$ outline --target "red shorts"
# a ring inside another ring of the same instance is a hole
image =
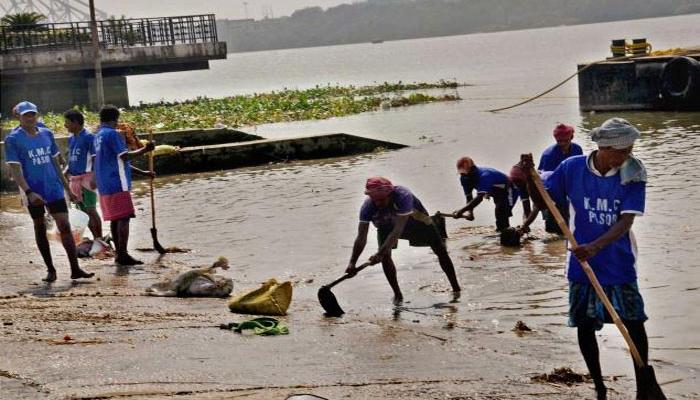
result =
[[[100,207],[102,212],[103,220],[108,221],[114,221],[126,218],[135,218],[135,211],[130,192],[126,191],[111,194],[109,195],[100,195],[99,197]]]

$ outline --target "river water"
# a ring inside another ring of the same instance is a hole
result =
[[[241,128],[268,138],[323,132],[343,132],[407,144],[411,147],[400,151],[313,162],[298,162],[212,173],[182,175],[157,179],[160,242],[196,249],[182,261],[203,262],[221,254],[230,258],[233,268],[227,273],[244,286],[272,277],[314,281],[294,296],[313,298],[317,286],[342,274],[350,255],[365,178],[381,174],[413,190],[431,212],[454,210],[464,202],[454,164],[458,157],[469,154],[477,164],[507,170],[525,151],[538,155],[552,140],[550,131],[558,121],[576,125],[577,140],[586,152],[594,149],[585,132],[611,116],[624,116],[644,132],[634,151],[649,168],[646,215],[636,220],[633,228],[639,245],[639,283],[646,302],[652,361],[666,369],[662,380],[684,379],[668,387],[677,393],[697,393],[697,373],[700,368],[700,322],[699,203],[693,197],[700,188],[700,154],[696,145],[700,131],[700,113],[633,112],[586,114],[579,112],[575,79],[545,98],[513,110],[495,114],[482,110],[511,104],[554,85],[575,71],[576,63],[605,58],[611,39],[646,37],[655,49],[700,45],[700,14],[679,17],[391,42],[228,55],[228,60],[211,62],[211,70],[129,77],[131,101],[180,100],[204,95],[214,97],[328,83],[363,84],[386,81],[431,81],[447,78],[470,84],[457,90],[464,101],[415,106],[334,119]],[[409,319],[420,313],[435,314],[436,322],[490,332],[508,329],[519,319],[573,342],[576,331],[565,327],[567,303],[564,242],[546,235],[539,221],[533,235],[543,240],[531,240],[518,250],[500,248],[493,227],[493,205],[487,201],[476,210],[476,222],[447,221],[450,251],[464,289],[461,300],[447,311],[436,312],[432,304],[449,301],[448,285],[433,255],[425,248],[409,248],[403,240],[394,254],[408,310],[392,315],[391,292],[379,268],[369,269],[333,290],[352,315]],[[628,358],[620,353],[625,346],[613,326],[602,330],[602,351],[604,373],[631,373]],[[143,183],[136,184],[138,214],[132,241],[135,247],[149,243],[148,201]],[[373,232],[365,256],[376,248]],[[572,364],[583,365],[578,354],[571,353]],[[513,221],[517,224],[522,215],[518,204]]]

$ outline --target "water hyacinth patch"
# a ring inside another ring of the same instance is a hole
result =
[[[314,120],[345,116],[379,109],[383,101],[393,107],[399,107],[430,102],[459,100],[457,93],[451,94],[431,95],[415,91],[431,89],[454,89],[461,85],[454,81],[441,80],[433,83],[386,83],[369,86],[317,86],[313,88],[300,90],[293,89],[248,95],[240,95],[216,99],[203,97],[181,102],[164,102],[144,104],[123,109],[120,120],[134,125],[137,131],[142,132],[152,129],[156,131],[221,127],[226,126],[232,128],[270,123],[306,120]],[[42,116],[44,123],[58,135],[66,135],[62,114],[48,113]],[[82,109],[86,119],[86,125],[92,128],[98,125],[98,113]],[[18,123],[14,120],[3,120],[2,124],[3,130],[11,129]]]

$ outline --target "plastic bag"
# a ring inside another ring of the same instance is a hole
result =
[[[89,217],[85,212],[74,208],[68,208],[69,221],[73,237],[76,244],[81,243],[83,233],[88,225]],[[49,238],[59,241],[61,241],[60,234],[54,220],[53,226],[48,232]]]
[[[291,282],[278,283],[275,279],[270,279],[259,288],[234,298],[229,303],[229,308],[232,312],[245,314],[264,315],[285,315],[292,299],[292,287]]]

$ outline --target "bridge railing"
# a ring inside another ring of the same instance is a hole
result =
[[[135,47],[214,42],[218,41],[214,14],[200,15],[130,19],[111,19],[97,21],[98,40],[102,48],[115,47]],[[90,47],[92,31],[90,21],[84,22],[54,23],[29,25],[0,25],[0,52],[27,52],[60,49]]]

